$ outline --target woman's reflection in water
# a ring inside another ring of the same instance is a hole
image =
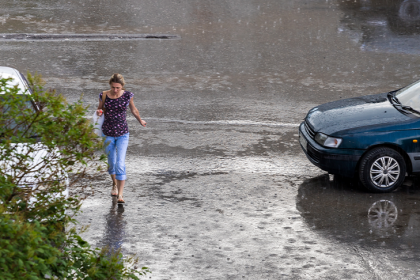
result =
[[[104,238],[103,245],[108,247],[111,253],[117,251],[121,248],[125,234],[125,226],[126,222],[125,222],[123,217],[124,209],[124,204],[117,204],[117,198],[113,196],[112,205],[109,212],[106,216],[106,225]]]

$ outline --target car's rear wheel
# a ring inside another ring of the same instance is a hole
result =
[[[387,147],[379,147],[370,151],[362,158],[359,169],[359,178],[361,182],[368,190],[376,192],[390,192],[401,186],[404,181],[406,172],[406,165],[403,156],[395,150]]]

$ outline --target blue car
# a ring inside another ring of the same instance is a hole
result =
[[[331,174],[340,175],[346,177],[356,177],[369,191],[378,192],[390,192],[402,185],[407,174],[413,174],[420,173],[420,80],[404,88],[386,93],[340,100],[320,105],[310,110],[299,128],[299,138],[300,144],[308,159],[315,165]]]

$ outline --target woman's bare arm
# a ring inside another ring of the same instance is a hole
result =
[[[139,113],[138,109],[136,108],[134,103],[133,98],[131,98],[129,103],[129,107],[132,113],[139,122],[141,125],[145,127],[146,125],[146,121],[142,120]]]

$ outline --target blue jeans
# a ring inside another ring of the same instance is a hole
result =
[[[126,180],[126,175],[125,160],[128,143],[129,137],[129,133],[127,133],[118,137],[106,136],[105,143],[104,141],[105,152],[108,158],[108,171],[110,175],[116,175],[116,180]]]

